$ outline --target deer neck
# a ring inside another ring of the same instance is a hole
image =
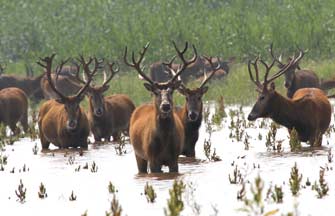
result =
[[[271,112],[269,117],[277,123],[286,127],[290,129],[294,127],[294,125],[297,120],[297,110],[294,101],[279,94],[280,93],[275,92],[275,94],[273,100],[271,104]]]
[[[156,123],[156,127],[158,130],[162,130],[164,133],[167,132],[171,131],[172,127],[174,124],[173,110],[168,114],[164,114],[164,116],[162,116],[159,112],[158,108],[156,106],[155,108]]]

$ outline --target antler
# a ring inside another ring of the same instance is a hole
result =
[[[179,58],[181,59],[182,63],[179,67],[177,71],[174,75],[168,82],[173,82],[185,69],[186,68],[191,64],[195,62],[197,58],[197,51],[194,45],[192,45],[194,51],[194,55],[193,58],[187,61],[188,60],[185,60],[184,54],[185,54],[188,48],[188,42],[185,43],[185,46],[183,50],[181,52],[178,48],[175,42],[173,40],[172,42]],[[174,57],[172,61],[171,62],[171,66],[174,59]],[[174,70],[170,67],[169,66],[170,70]]]
[[[50,86],[55,93],[62,99],[64,99],[68,98],[59,91],[57,89],[54,85],[52,81],[51,75],[52,65],[53,58],[54,58],[56,54],[55,53],[50,56],[43,58],[40,57],[40,61],[37,61],[37,64],[44,68],[45,68],[48,82],[49,82]],[[42,63],[43,61],[44,63],[44,64]]]
[[[101,86],[106,86],[108,83],[109,82],[111,81],[115,74],[119,72],[119,67],[118,63],[112,62],[113,63],[108,63],[109,68],[110,72],[110,77],[109,75],[108,79],[106,79],[107,75],[106,77],[106,73],[104,70],[104,78],[103,85]],[[116,65],[116,67],[114,70],[114,65]]]
[[[267,85],[286,72],[289,68],[300,60],[303,56],[303,52],[300,51],[299,55],[296,58],[295,56],[285,65],[269,79],[268,78],[269,73],[271,70],[273,66],[276,61],[274,58],[272,62],[269,66],[265,61],[264,61],[258,57],[256,59],[254,62],[249,61],[248,64],[248,69],[250,77],[251,80],[255,83],[259,90],[266,88]],[[260,61],[263,66],[264,66],[266,70],[263,83],[260,82],[259,79],[258,65],[258,61]],[[254,78],[252,74],[251,67],[252,64],[254,68],[256,75],[256,81]]]
[[[58,77],[61,72],[63,67],[70,59],[69,57],[68,59],[64,60],[63,59],[59,65],[58,64],[55,71],[56,77],[55,79],[57,83],[58,80]]]
[[[271,43],[270,46],[269,51],[271,55],[272,58],[279,64],[280,64],[281,67],[285,65],[285,64],[282,63],[280,59],[276,58],[273,52],[273,43]],[[280,57],[281,59],[281,56]]]
[[[3,74],[7,66],[5,65],[7,64],[0,64],[0,75]]]
[[[135,55],[133,50],[132,55],[132,63],[129,63],[127,59],[127,46],[125,47],[124,60],[125,64],[136,69],[139,74],[147,81],[151,84],[155,84],[154,83],[151,78],[150,78],[143,72],[145,68],[146,67],[141,67],[141,64],[144,58],[144,56],[150,44],[150,42],[148,42],[143,48],[143,50],[139,52],[140,55],[137,61],[135,59]]]
[[[204,87],[207,82],[212,78],[215,73],[219,70],[221,65],[220,64],[219,57],[217,57],[218,61],[217,64],[218,64],[215,68],[213,61],[213,57],[202,56],[204,57],[202,58],[204,58],[208,61],[211,66],[212,71],[208,77],[206,71],[204,71],[204,79],[200,86],[200,88]]]

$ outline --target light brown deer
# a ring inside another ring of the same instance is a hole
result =
[[[49,57],[43,58],[37,63],[46,69],[46,75],[51,88],[58,95],[58,99],[52,99],[44,102],[40,108],[38,120],[40,140],[42,145],[42,149],[48,149],[50,143],[52,143],[60,148],[77,147],[87,148],[88,145],[87,140],[90,129],[88,120],[84,110],[80,107],[80,103],[83,99],[85,95],[84,93],[96,72],[99,64],[96,58],[95,61],[95,66],[93,71],[85,71],[89,75],[88,80],[83,87],[79,90],[77,94],[73,96],[66,96],[59,91],[55,86],[51,77],[52,63],[55,53]],[[88,63],[84,62],[83,67],[88,70],[88,65],[92,62],[91,58]],[[56,71],[57,72],[61,71],[63,63],[61,65]]]
[[[7,88],[0,90],[0,123],[2,123],[7,126],[8,125],[13,133],[16,134],[18,133],[17,126],[17,122],[20,122],[25,132],[27,132],[28,128],[28,100],[26,94],[21,89],[13,87],[9,87],[11,88]]]
[[[248,69],[250,78],[257,87],[257,91],[259,92],[259,97],[248,117],[248,121],[253,121],[259,118],[270,118],[277,123],[286,127],[290,130],[295,128],[298,134],[299,140],[305,142],[309,141],[309,144],[319,146],[322,144],[322,136],[329,126],[331,118],[331,107],[327,97],[322,90],[315,88],[306,88],[298,89],[293,95],[292,99],[284,97],[275,90],[275,85],[273,81],[296,65],[299,60],[303,57],[303,52],[300,52],[298,56],[291,58],[290,62],[282,67],[281,69],[270,78],[268,78],[269,73],[273,66],[276,60],[274,59],[270,65],[266,64],[263,60],[256,58],[255,62],[248,61]],[[266,70],[263,83],[262,84],[259,80],[258,64],[259,60]],[[255,71],[256,80],[252,74],[252,65]]]
[[[149,44],[146,45],[140,53],[140,57],[136,61],[135,56],[133,51],[132,56],[132,63],[129,63],[127,59],[127,46],[125,50],[124,60],[127,65],[136,69],[137,72],[147,81],[144,85],[146,89],[154,95],[153,102],[152,104],[147,104],[137,107],[133,113],[130,122],[130,140],[134,148],[138,169],[140,173],[147,173],[148,164],[149,164],[151,172],[162,172],[161,169],[163,165],[169,166],[169,172],[178,172],[178,156],[182,151],[184,139],[184,131],[183,124],[174,110],[173,99],[173,92],[180,86],[181,82],[177,80],[178,76],[184,71],[187,66],[191,64],[196,60],[197,54],[195,47],[193,46],[195,54],[191,60],[186,60],[184,55],[189,45],[186,43],[185,47],[181,52],[177,47],[173,41],[173,44],[179,57],[183,63],[172,78],[166,82],[160,83],[155,82],[144,73],[143,69],[140,65],[143,59]]]

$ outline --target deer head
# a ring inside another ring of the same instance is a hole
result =
[[[248,117],[248,120],[252,121],[258,118],[263,117],[270,117],[271,110],[270,105],[272,104],[275,97],[275,87],[274,80],[279,77],[283,74],[293,66],[303,57],[303,53],[301,51],[298,56],[293,57],[290,62],[280,68],[278,72],[276,72],[271,78],[267,78],[273,66],[276,61],[274,58],[272,62],[269,66],[265,61],[257,57],[254,62],[248,61],[248,67],[249,75],[251,80],[256,86],[259,93],[258,99],[253,107],[251,112]],[[264,80],[262,84],[259,80],[259,72],[258,68],[259,62],[264,66],[265,70]],[[254,77],[252,73],[252,65],[255,71],[255,75],[256,79]]]
[[[66,114],[67,114],[66,127],[67,130],[72,131],[76,130],[78,125],[78,119],[80,118],[81,112],[79,104],[83,100],[85,91],[88,87],[89,86],[93,76],[96,72],[96,70],[89,74],[89,76],[88,80],[85,84],[78,92],[76,95],[70,96],[65,96],[62,92],[57,89],[52,80],[51,76],[52,66],[52,62],[56,54],[52,54],[50,57],[40,58],[40,61],[37,62],[40,66],[44,68],[47,76],[48,83],[49,83],[51,88],[58,96],[59,97],[55,100],[59,103],[63,104]],[[67,61],[62,61],[57,67],[55,71],[57,74],[61,71],[63,66],[66,62]],[[85,68],[87,65],[83,65],[85,70]]]
[[[301,58],[284,73],[285,80],[284,84],[286,89],[291,87],[295,77],[295,73],[296,69],[300,70],[299,62],[300,60],[303,56]],[[271,44],[269,50],[270,53],[272,57],[278,64],[278,68],[280,69],[284,67],[285,67],[286,64],[283,63],[281,59],[281,54],[279,58],[276,57],[273,52],[273,44]],[[308,51],[303,51],[299,49],[299,52],[302,52],[302,56],[303,55]],[[288,59],[288,61],[289,63],[292,59],[290,56]]]
[[[175,74],[169,81],[162,83],[155,82],[151,79],[143,72],[144,68],[140,65],[144,58],[144,56],[149,46],[149,43],[143,48],[137,61],[135,58],[134,52],[132,52],[132,63],[129,63],[127,59],[127,46],[125,49],[124,60],[127,65],[136,69],[139,74],[143,77],[143,79],[147,81],[144,85],[146,89],[154,94],[155,100],[155,104],[156,108],[159,112],[160,116],[163,118],[169,117],[173,109],[173,102],[172,97],[174,90],[178,88],[181,84],[181,81],[177,79],[180,74],[184,71],[187,66],[195,62],[197,57],[197,51],[193,45],[194,55],[191,60],[186,60],[184,55],[188,48],[188,43],[186,43],[184,48],[181,52],[173,41],[173,44],[179,58],[181,59],[182,63],[179,67]]]
[[[210,65],[210,69],[211,73],[208,77],[206,71],[204,71],[204,78],[200,86],[194,89],[187,88],[184,83],[181,83],[180,87],[178,89],[179,93],[180,93],[185,96],[186,100],[186,103],[187,117],[189,121],[197,121],[202,112],[203,103],[202,102],[202,98],[204,94],[208,91],[208,86],[206,86],[206,84],[220,68],[220,64],[218,62],[214,62],[212,57],[209,57],[203,56],[203,60],[204,58]],[[168,63],[164,63],[167,67],[168,68],[170,73],[174,76],[176,73],[171,66],[174,59],[174,58]],[[178,79],[180,80],[180,76]]]
[[[99,86],[90,85],[87,89],[86,94],[88,97],[93,109],[93,113],[96,117],[100,117],[104,114],[105,110],[104,105],[104,93],[109,89],[109,85],[108,84],[119,70],[119,67],[115,68],[114,67],[115,63],[109,63],[108,65],[110,70],[110,74],[108,78],[107,77],[105,69],[103,72],[104,77],[103,82],[103,84]],[[80,55],[79,61],[82,65],[86,65],[88,66],[84,67],[83,79],[81,79],[79,75],[80,65],[76,63],[75,64],[77,68],[76,72],[77,70],[76,76],[77,80],[83,84],[87,82],[86,80],[86,76],[88,76],[93,72],[89,70],[89,62],[93,60],[90,59],[87,64],[85,60],[82,55],[81,57]],[[99,60],[96,58],[94,58],[95,64],[95,68],[97,69],[101,69],[102,67],[103,60]]]

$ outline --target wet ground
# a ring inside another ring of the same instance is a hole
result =
[[[250,200],[252,196],[250,188],[258,174],[262,179],[264,184],[263,196],[265,209],[263,213],[278,209],[277,215],[286,215],[290,212],[300,215],[333,215],[335,208],[335,174],[333,168],[334,162],[328,162],[328,156],[334,146],[334,132],[324,137],[322,148],[312,149],[303,143],[303,149],[297,152],[290,152],[288,133],[286,129],[282,127],[278,129],[275,140],[282,140],[282,148],[280,152],[271,150],[265,144],[271,121],[257,120],[254,125],[250,124],[241,113],[233,117],[234,125],[240,125],[240,129],[230,128],[232,123],[229,109],[238,113],[239,107],[226,107],[227,116],[223,120],[220,127],[212,125],[213,131],[211,135],[212,153],[215,147],[216,153],[223,161],[212,162],[208,160],[204,152],[204,140],[209,138],[208,124],[202,124],[200,137],[196,149],[196,159],[180,158],[179,175],[161,174],[138,175],[132,146],[127,143],[124,148],[125,154],[119,155],[116,151],[117,144],[108,144],[90,145],[88,150],[83,152],[76,150],[61,151],[56,149],[41,153],[39,140],[33,141],[28,138],[24,138],[5,149],[1,154],[8,157],[8,162],[0,173],[0,215],[82,215],[86,210],[88,215],[104,215],[110,208],[110,204],[113,197],[108,190],[108,185],[111,181],[117,190],[116,195],[123,210],[121,215],[164,215],[164,210],[167,206],[169,191],[175,179],[182,180],[187,185],[183,196],[184,202],[184,209],[181,215],[258,215],[251,211],[246,213],[240,210],[245,206],[244,202],[237,199],[237,193],[242,187],[242,183],[232,184],[229,180],[236,166],[245,182],[246,196]],[[317,198],[317,192],[305,184],[308,177],[312,184],[319,179],[320,166],[325,169],[325,179],[329,187],[328,195],[321,199]],[[296,162],[302,177],[302,188],[296,198],[291,195],[289,181],[291,169]],[[280,185],[284,193],[283,204],[277,204],[270,198],[265,198],[270,185]],[[157,194],[156,203],[148,203],[144,194],[144,187],[147,182],[153,186]],[[21,179],[27,191],[25,202],[21,203],[15,194]],[[46,186],[47,198],[39,199],[38,193],[41,182]],[[251,108],[243,108],[243,112],[246,117]],[[68,200],[72,192],[76,197],[75,201]],[[36,144],[38,149],[37,154],[33,154],[33,149]],[[211,115],[215,112],[214,107],[210,107]],[[237,141],[236,134],[241,137],[241,141]],[[245,143],[246,133],[249,137]],[[97,166],[92,169],[93,163]]]

